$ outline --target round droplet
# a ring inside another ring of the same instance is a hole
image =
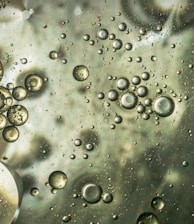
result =
[[[137,112],[141,114],[145,112],[145,106],[141,104],[140,103],[137,107]]]
[[[104,93],[100,92],[99,94],[98,92],[98,98],[100,99],[104,99],[105,96]]]
[[[132,82],[135,86],[136,85],[140,84],[141,80],[139,76],[133,76],[132,78]]]
[[[148,80],[150,78],[150,74],[147,72],[143,72],[142,75],[141,75],[143,80]]]
[[[85,200],[89,203],[94,204],[92,203],[97,203],[99,200],[100,202],[102,191],[101,187],[97,185],[92,183],[87,183],[89,184],[84,185],[82,189],[82,195]]]
[[[109,34],[108,35],[108,30],[104,29],[102,29],[98,31],[98,37],[103,40],[107,39]]]
[[[7,117],[10,123],[17,126],[23,125],[27,120],[28,118],[28,112],[26,108],[24,106],[20,105],[15,105],[10,107],[7,113]]]
[[[18,101],[21,101],[25,99],[27,95],[27,92],[25,88],[21,86],[18,86],[14,88],[12,92],[12,95],[14,98],[15,99]]]
[[[86,144],[85,148],[86,146],[86,150],[90,151],[94,149],[94,145],[90,143]]]
[[[174,102],[172,99],[166,96],[161,96],[157,98],[154,103],[153,108],[157,115],[162,116],[160,117],[165,117],[170,116],[173,112],[175,107]]]
[[[157,59],[157,57],[155,56],[151,56],[151,60],[154,61],[158,60]]]
[[[28,61],[27,58],[23,58],[21,59],[20,60],[22,64],[27,64]]]
[[[183,161],[182,164],[185,168],[186,167],[189,165],[189,162],[187,161]]]
[[[123,119],[121,116],[117,115],[116,114],[114,121],[116,121],[114,122],[118,124],[122,123]]]
[[[9,91],[5,88],[1,86],[0,87],[0,112],[2,113],[8,110],[12,104],[13,100],[11,95]]]
[[[145,105],[147,106],[151,106],[152,104],[152,100],[149,98],[148,97],[145,101]]]
[[[116,39],[114,40],[112,45],[114,49],[118,50],[122,48],[122,41],[120,39]]]
[[[116,37],[114,33],[111,33],[109,36],[110,41],[111,40],[114,40]]]
[[[49,54],[50,59],[54,60],[58,58],[58,53],[55,51],[51,51]]]
[[[73,77],[78,81],[84,81],[88,78],[89,74],[89,71],[87,67],[83,65],[80,65],[76,66],[73,70]]]
[[[9,126],[5,127],[2,133],[3,139],[7,142],[15,142],[19,137],[19,131],[16,127],[12,126]]]
[[[118,29],[121,31],[125,31],[127,27],[126,23],[123,22],[118,25]]]
[[[143,86],[139,86],[137,90],[137,92],[138,96],[143,97],[145,97],[146,96],[148,91],[147,88],[148,87]]]
[[[160,197],[154,197],[151,203],[151,206],[156,210],[160,211],[164,208],[165,204],[163,199]]]
[[[61,189],[65,187],[67,183],[67,178],[66,174],[61,171],[54,171],[54,172],[50,174],[49,179],[49,183],[52,188],[57,189]]]
[[[150,117],[151,116],[147,113],[143,113],[142,117],[144,120],[148,120]]]
[[[142,62],[142,57],[138,56],[136,59],[137,64],[138,63]]]
[[[74,144],[76,146],[81,146],[82,142],[81,139],[75,139]]]
[[[111,203],[113,200],[113,195],[110,193],[105,193],[102,195],[102,199],[104,203]]]
[[[27,90],[33,92],[37,92],[41,90],[42,89],[44,80],[43,79],[40,75],[36,74],[31,74],[27,76],[25,80],[25,86]]]
[[[131,109],[135,107],[137,103],[137,98],[133,92],[128,92],[124,94],[121,98],[121,104],[124,108],[129,109]]]
[[[117,81],[117,88],[121,90],[126,90],[129,86],[129,80],[126,78],[121,77],[121,79],[120,77]]]
[[[133,46],[131,43],[126,43],[125,48],[127,50],[132,50]]]
[[[4,127],[5,129],[5,127],[7,123],[7,119],[5,115],[4,114],[0,114],[0,129],[1,131]]]
[[[35,197],[39,195],[39,189],[37,188],[32,188],[30,192],[31,195]]]
[[[158,218],[152,213],[144,213],[140,215],[137,220],[136,224],[159,224]]]
[[[108,94],[108,99],[112,101],[114,101],[118,99],[118,92],[115,90],[113,89],[109,91]]]
[[[83,38],[85,41],[89,41],[90,37],[90,35],[89,34],[85,34],[83,37]]]

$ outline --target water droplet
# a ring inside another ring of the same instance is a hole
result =
[[[113,195],[110,193],[105,193],[102,195],[102,199],[104,203],[111,203],[113,200]]]
[[[95,43],[95,41],[94,40],[90,40],[89,43],[90,45],[94,45]]]
[[[151,203],[151,206],[156,210],[160,211],[164,208],[165,204],[163,199],[160,197],[154,197]]]
[[[140,215],[137,220],[136,224],[159,224],[158,218],[152,213],[144,213]]]
[[[66,34],[65,33],[61,33],[61,39],[65,39],[66,38]]]
[[[114,33],[111,33],[109,36],[110,41],[111,40],[114,40],[116,37]]]
[[[174,106],[174,101],[170,98],[166,96],[161,96],[157,98],[154,103],[153,108],[157,115],[162,116],[160,117],[165,117],[169,116],[173,113],[175,105]]]
[[[146,33],[146,28],[143,28],[143,27],[139,29],[139,33],[142,35],[145,35]]]
[[[94,145],[90,143],[86,144],[85,148],[86,146],[86,150],[90,151],[94,149]]]
[[[133,76],[132,78],[132,82],[135,86],[136,85],[140,84],[141,80],[139,76]]]
[[[28,60],[26,58],[22,58],[21,60],[20,58],[21,63],[23,64],[27,64]]]
[[[146,96],[148,91],[147,88],[148,87],[143,86],[139,86],[137,90],[137,92],[138,96],[143,97],[145,97]]]
[[[19,137],[19,131],[16,127],[12,126],[9,126],[5,127],[2,133],[3,139],[8,142],[15,142]]]
[[[62,62],[63,64],[67,64],[67,59],[63,59]]]
[[[157,57],[155,56],[151,56],[151,60],[154,61],[158,60],[157,59]]]
[[[113,220],[117,220],[118,219],[118,215],[115,214],[112,216]]]
[[[58,58],[58,53],[55,51],[51,51],[49,54],[50,59],[55,60]]]
[[[25,79],[25,86],[27,90],[33,92],[37,92],[41,90],[42,89],[44,80],[43,79],[40,75],[36,74],[32,74],[28,75]]]
[[[116,115],[114,121],[116,122],[114,123],[120,124],[123,120],[123,118],[121,117],[122,116]]]
[[[149,107],[150,106],[152,105],[152,100],[149,98],[148,97],[145,101],[145,105]]]
[[[107,39],[109,34],[108,31],[109,30],[103,29],[102,29],[98,31],[98,37],[103,40]]]
[[[73,70],[73,77],[78,81],[84,81],[88,78],[89,74],[89,71],[87,67],[83,65],[80,65],[76,66]]]
[[[94,204],[92,203],[97,203],[99,200],[100,202],[102,191],[101,187],[97,185],[92,183],[87,183],[89,184],[84,185],[82,189],[82,195],[85,200],[89,203]]]
[[[14,84],[12,83],[7,83],[6,87],[7,87],[8,90],[13,90],[14,86]]]
[[[182,164],[185,168],[186,167],[189,165],[189,162],[187,161],[183,161]]]
[[[89,41],[90,39],[90,35],[88,34],[84,34],[83,38],[85,41]]]
[[[141,114],[145,112],[145,106],[141,104],[140,103],[137,107],[137,112]]]
[[[37,188],[32,188],[30,192],[31,195],[35,197],[39,195],[39,189]]]
[[[124,22],[120,23],[118,26],[118,29],[121,31],[125,31],[127,27],[126,23],[122,23]]]
[[[99,94],[98,92],[98,98],[100,99],[104,99],[105,96],[104,93],[100,92]]]
[[[143,72],[141,76],[143,80],[148,80],[150,78],[150,74],[147,72]]]
[[[125,48],[127,50],[132,50],[133,46],[131,43],[126,43]]]
[[[138,56],[136,59],[137,64],[138,63],[142,62],[142,57]]]
[[[49,179],[49,183],[51,187],[57,189],[61,189],[65,187],[67,183],[67,178],[66,174],[61,171],[54,171],[54,172],[50,174]]]
[[[108,94],[108,99],[112,101],[114,101],[118,99],[118,92],[115,90],[113,89],[109,91]]]
[[[129,80],[126,78],[122,77],[118,79],[117,82],[117,88],[121,90],[126,90],[129,86]]]
[[[8,111],[7,114],[8,121],[12,124],[16,126],[18,126],[22,125],[27,121],[28,117],[28,112],[26,108],[24,106],[20,105],[13,105],[15,106],[11,106]]]
[[[12,92],[12,95],[14,98],[15,99],[18,101],[21,101],[25,99],[27,95],[27,92],[25,88],[21,86],[18,86],[14,88]]]
[[[81,146],[82,142],[80,139],[75,139],[74,144],[76,146]]]
[[[144,113],[142,116],[142,117],[144,120],[148,120],[150,117],[151,116],[147,113]]]
[[[121,98],[121,104],[124,108],[129,109],[131,109],[135,107],[137,103],[137,98],[133,92],[128,92],[124,94]]]
[[[122,41],[120,39],[116,39],[114,40],[112,45],[114,49],[118,50],[122,48]]]

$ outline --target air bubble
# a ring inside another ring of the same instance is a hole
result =
[[[73,70],[73,77],[78,81],[84,81],[88,78],[89,74],[89,71],[87,67],[83,65],[80,65],[76,66]]]
[[[90,151],[94,149],[94,145],[90,143],[86,144],[85,148],[86,146],[86,150]]]
[[[102,29],[98,31],[98,37],[103,40],[107,39],[108,37],[108,30],[104,29]]]
[[[170,116],[173,112],[175,107],[174,102],[172,99],[166,96],[161,96],[157,98],[154,103],[153,108],[157,115],[162,116],[160,117],[165,117]]]
[[[84,185],[82,189],[82,195],[86,202],[87,201],[89,203],[94,204],[92,203],[97,203],[99,200],[100,202],[102,191],[101,187],[97,185],[92,183],[87,183],[89,184]]]
[[[13,96],[15,100],[20,101],[24,100],[26,98],[27,94],[27,92],[25,88],[21,86],[18,86],[14,88],[12,92],[12,96]]]
[[[137,107],[137,112],[141,114],[145,112],[145,106],[141,104],[140,103]]]
[[[3,139],[7,142],[15,142],[19,137],[19,131],[16,127],[12,126],[9,126],[5,127],[2,133]]]
[[[116,39],[114,40],[112,45],[114,49],[118,50],[122,48],[122,44],[123,45],[121,40],[120,39]]]
[[[125,90],[128,89],[129,85],[129,80],[126,78],[121,77],[121,79],[120,77],[117,81],[117,88],[121,90]]]
[[[113,200],[113,195],[110,193],[105,193],[102,195],[102,199],[104,203],[111,203]]]
[[[44,80],[43,79],[40,75],[36,74],[31,74],[27,76],[25,80],[25,86],[27,90],[33,92],[37,92],[41,90],[42,89]]]
[[[83,37],[83,38],[85,41],[89,41],[90,37],[90,35],[89,34],[85,34]]]
[[[61,34],[61,39],[65,39],[66,38],[66,34],[64,33]]]
[[[98,98],[100,99],[104,99],[105,96],[104,93],[100,92],[99,94],[98,92]]]
[[[49,54],[50,59],[55,60],[58,58],[58,53],[55,51],[51,51]]]
[[[147,213],[149,212],[145,213],[144,213],[139,216],[137,220],[136,224],[159,224],[158,218],[152,213]]]
[[[142,35],[145,35],[146,33],[146,28],[143,28],[143,27],[139,29],[139,33]]]
[[[132,82],[135,86],[136,85],[140,84],[141,80],[139,76],[133,76],[132,78]]]
[[[157,59],[157,57],[155,56],[151,56],[151,60],[154,61],[158,60]]]
[[[139,86],[137,90],[137,92],[138,96],[143,97],[145,97],[146,96],[148,91],[147,88],[148,87],[143,86]]]
[[[74,144],[76,146],[81,146],[82,142],[80,139],[75,139]]]
[[[18,126],[22,125],[27,121],[28,117],[28,112],[26,108],[24,106],[20,105],[15,105],[10,107],[7,113],[7,117],[10,123],[16,126]]]
[[[142,62],[142,57],[138,56],[136,59],[137,64],[138,63]]]
[[[121,104],[124,108],[129,109],[131,109],[135,107],[137,103],[137,98],[133,92],[128,92],[124,94],[121,98]]]
[[[154,197],[151,203],[151,206],[156,210],[160,211],[164,208],[165,204],[163,199],[160,197]]]
[[[23,64],[27,64],[28,60],[26,58],[22,58],[21,60],[20,58],[21,63]]]
[[[185,168],[186,167],[189,165],[189,162],[187,161],[183,161],[182,164]]]
[[[118,99],[118,92],[115,90],[113,89],[109,91],[108,94],[108,99],[112,101],[114,101]]]
[[[114,121],[116,121],[114,122],[118,124],[122,123],[123,119],[121,116],[117,115],[116,114]]]
[[[148,80],[150,78],[150,74],[147,72],[143,72],[141,76],[143,80]]]
[[[52,188],[57,189],[61,189],[65,187],[67,183],[67,178],[66,174],[61,171],[54,171],[54,172],[50,174],[49,179],[49,183]]]
[[[124,22],[120,23],[118,26],[118,28],[120,31],[124,31],[128,28],[127,27],[126,23],[122,23]]]
[[[39,195],[39,189],[37,188],[32,188],[30,192],[31,195],[35,197]]]
[[[111,33],[109,36],[110,41],[111,40],[114,40],[116,37],[114,33]]]
[[[126,43],[125,48],[127,50],[132,50],[133,46],[131,43]]]

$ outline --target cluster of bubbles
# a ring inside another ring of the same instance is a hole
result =
[[[23,105],[19,104],[15,104],[13,105],[14,100],[19,101],[19,102],[24,100],[27,96],[29,92],[33,92],[31,93],[37,92],[41,90],[43,86],[43,79],[40,75],[36,74],[29,74],[25,79],[24,86],[18,86],[14,87],[13,83],[9,83],[8,82],[7,87],[0,86],[0,130],[2,130],[2,134],[3,138],[6,142],[15,142],[19,137],[19,129],[16,127],[22,125],[26,123],[28,119],[28,111]],[[3,77],[3,68],[1,62],[0,64],[0,76],[2,75]]]

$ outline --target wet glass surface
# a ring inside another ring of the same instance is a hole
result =
[[[0,224],[32,224],[36,223],[49,224],[75,223],[82,224],[183,224],[194,224],[194,182],[193,173],[194,163],[193,154],[194,150],[193,127],[194,51],[194,0],[153,0],[149,1],[141,0],[105,0],[101,1],[87,0],[55,0],[9,0],[0,0],[0,131],[1,156],[0,169]]]

